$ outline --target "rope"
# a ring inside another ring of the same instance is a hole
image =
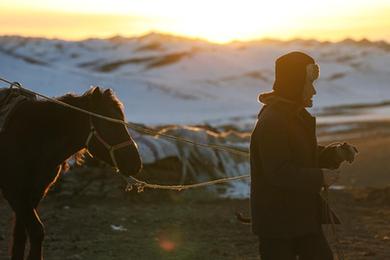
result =
[[[153,129],[126,122],[125,121],[109,117],[85,110],[39,93],[33,91],[23,87],[19,82],[12,82],[0,77],[0,80],[10,85],[10,88],[18,88],[26,92],[40,97],[62,106],[87,114],[91,116],[112,122],[121,124],[137,131],[152,135],[158,135],[170,140],[171,141],[178,141],[206,148],[221,150],[243,156],[249,157],[249,152],[238,150],[230,147],[213,144],[207,144],[195,142],[184,138],[162,133]],[[224,178],[200,183],[184,185],[168,185],[152,184],[139,180],[132,176],[127,178],[121,175],[127,183],[126,191],[132,190],[134,185],[136,187],[138,192],[143,192],[145,188],[170,190],[179,191],[183,190],[228,182],[240,179],[249,178],[251,175],[246,175]]]
[[[324,188],[322,195],[323,198],[326,203],[325,208],[325,217],[329,217],[331,230],[334,240],[336,243],[335,249],[337,257],[337,260],[345,260],[345,255],[343,250],[341,246],[340,240],[336,229],[336,225],[335,220],[333,214],[333,212],[330,207],[329,192],[329,188],[325,185]],[[329,227],[329,226],[330,225],[326,226]],[[329,232],[330,231],[326,232],[329,233]]]
[[[1,78],[0,77],[0,81],[2,81],[9,84],[11,88],[14,87],[19,88],[24,91],[28,93],[33,94],[50,101],[58,104],[78,111],[98,118],[112,122],[121,124],[137,131],[152,135],[156,135],[161,136],[167,139],[188,143],[197,146],[219,150],[221,150],[243,156],[249,157],[249,152],[236,149],[226,146],[219,145],[215,144],[208,144],[195,142],[191,140],[184,138],[162,133],[156,130],[138,125],[133,123],[126,122],[122,120],[117,119],[105,116],[89,111],[83,109],[66,103],[56,99],[47,96],[33,91],[23,87],[20,83],[16,82],[11,82],[5,79]]]
[[[195,188],[203,187],[228,182],[241,179],[250,178],[250,175],[241,175],[243,176],[238,176],[219,179],[214,180],[200,183],[183,185],[168,185],[150,184],[146,182],[140,181],[134,178],[135,177],[129,177],[133,179],[134,179],[135,183],[129,182],[127,188],[126,186],[126,191],[128,191],[132,190],[134,185],[136,187],[138,192],[143,192],[145,188],[158,189],[170,190],[179,191]]]

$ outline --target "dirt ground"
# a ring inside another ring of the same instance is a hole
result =
[[[217,199],[211,196],[203,188],[185,192],[149,191],[142,193],[120,193],[114,196],[98,196],[85,194],[73,195],[65,193],[51,193],[42,203],[39,210],[46,227],[46,238],[44,244],[45,259],[101,260],[110,259],[122,260],[133,259],[258,259],[257,242],[256,237],[251,234],[249,225],[244,225],[236,221],[234,214],[237,210],[248,214],[249,200]],[[349,187],[344,190],[332,190],[330,196],[331,204],[343,221],[343,225],[337,228],[339,244],[328,229],[328,238],[334,249],[341,248],[347,259],[357,260],[362,259],[390,260],[390,135],[377,133],[372,135],[349,138],[359,149],[360,153],[355,164],[342,166],[343,176],[339,184]],[[0,199],[0,259],[7,259],[7,250],[11,233],[11,225],[12,213],[5,200]]]
[[[229,200],[191,199],[189,194],[182,195],[170,193],[163,196],[135,195],[131,198],[113,199],[93,197],[78,197],[74,198],[55,196],[47,198],[41,206],[41,217],[46,226],[46,239],[44,245],[46,259],[93,259],[97,260],[110,259],[247,259],[257,259],[257,240],[250,232],[249,226],[238,223],[233,215],[235,211],[247,211],[248,200]],[[343,227],[338,228],[339,246],[344,252],[346,259],[390,259],[390,190],[387,195],[387,202],[364,199],[371,192],[354,190],[355,191],[332,191],[333,206],[344,221]],[[0,254],[0,259],[7,259],[5,250],[8,244],[11,216],[9,209],[2,200],[0,209],[2,213],[0,246],[2,250]],[[327,232],[330,241],[336,246],[331,232]],[[117,230],[112,229],[114,224]]]

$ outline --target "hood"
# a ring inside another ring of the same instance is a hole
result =
[[[303,89],[306,81],[307,65],[312,64],[316,64],[313,58],[306,54],[301,52],[291,52],[278,58],[275,63],[275,80],[273,86],[273,90],[277,96],[293,101],[297,103],[302,103]]]

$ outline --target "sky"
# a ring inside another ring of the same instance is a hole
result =
[[[385,40],[390,41],[390,0],[329,0],[325,1],[283,0],[262,1],[258,0],[103,0],[0,0],[0,35],[17,35],[77,40],[92,37],[104,38],[119,35],[130,37],[142,35],[151,32],[158,32],[204,39],[212,42],[223,43],[235,40],[252,40],[262,38],[290,39],[295,38],[310,38],[335,41],[347,38],[359,39],[366,38],[372,40]]]

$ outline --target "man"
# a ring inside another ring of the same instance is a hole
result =
[[[333,259],[333,254],[322,232],[321,223],[340,222],[319,195],[322,188],[331,185],[337,181],[339,174],[336,170],[345,159],[352,162],[356,151],[354,147],[347,144],[336,144],[326,147],[318,146],[315,131],[315,118],[304,108],[312,106],[312,98],[316,93],[313,83],[319,76],[319,68],[311,57],[301,52],[292,52],[277,58],[275,68],[275,80],[272,92],[261,94],[258,100],[264,104],[259,114],[257,124],[251,136],[250,154],[251,168],[251,198],[252,230],[259,238],[259,247],[262,260],[286,260],[295,259],[298,255],[300,260],[324,260]]]

